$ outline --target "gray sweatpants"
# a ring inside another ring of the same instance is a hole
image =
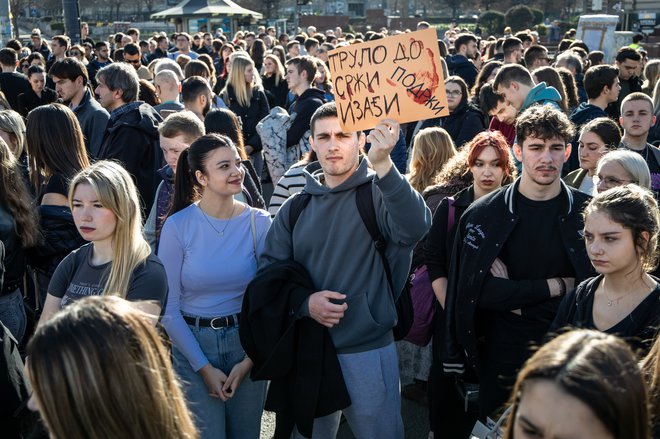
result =
[[[401,439],[405,436],[401,414],[400,386],[397,354],[395,344],[390,345],[374,350],[352,354],[342,354],[338,356],[343,375],[352,403],[343,413],[346,418],[351,429],[357,439]],[[330,415],[315,419],[313,427],[313,439],[334,439],[337,434],[341,415],[339,411]],[[299,439],[304,438],[295,429],[293,437]]]

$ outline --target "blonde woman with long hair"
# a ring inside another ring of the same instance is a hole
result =
[[[169,352],[155,327],[149,315],[136,309],[120,298],[87,297],[70,306],[39,327],[29,345],[28,375],[34,391],[28,407],[39,411],[52,438],[82,439],[149,438],[174,439],[195,439],[199,437],[191,415],[185,403],[179,382],[172,368]]]
[[[259,170],[258,163],[262,148],[261,139],[256,130],[257,124],[269,113],[270,109],[266,95],[261,85],[261,81],[252,59],[247,56],[237,56],[231,55],[231,65],[226,85],[220,94],[227,107],[241,119],[242,125],[245,150],[255,164],[255,168]]]
[[[271,108],[278,106],[284,108],[286,107],[288,92],[288,85],[285,76],[285,70],[278,56],[273,53],[268,53],[264,58],[264,71],[261,80]]]
[[[431,127],[420,130],[415,137],[413,143],[409,179],[410,183],[419,193],[423,193],[424,190],[435,183],[435,178],[442,169],[446,162],[457,153],[452,140],[448,133],[443,128],[435,127]]]
[[[72,180],[69,190],[69,202],[75,224],[82,237],[90,242],[67,256],[59,265],[52,276],[39,325],[49,320],[56,311],[74,301],[90,295],[118,296],[133,302],[139,302],[138,306],[155,316],[159,315],[167,295],[167,278],[161,261],[153,254],[141,231],[141,211],[136,188],[131,177],[123,167],[113,161],[100,161],[78,173]]]

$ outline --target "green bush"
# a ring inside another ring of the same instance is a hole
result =
[[[479,16],[478,23],[482,27],[484,32],[488,35],[502,34],[503,30],[505,21],[505,15],[498,11],[489,10],[484,12]]]
[[[513,33],[526,29],[532,26],[535,18],[533,12],[528,6],[522,5],[518,5],[510,8],[505,14],[505,25],[511,27]]]
[[[65,32],[64,31],[64,23],[62,22],[57,22],[55,23],[51,23],[50,26],[51,30],[54,31],[59,31],[59,33]]]

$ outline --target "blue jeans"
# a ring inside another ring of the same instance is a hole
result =
[[[0,320],[8,329],[20,345],[26,329],[26,317],[22,294],[19,288],[15,291],[5,296],[0,296]]]
[[[395,343],[384,347],[369,351],[352,354],[342,354],[338,355],[343,377],[351,399],[352,404],[347,408],[343,412],[352,431],[357,439],[404,439],[404,429],[401,414],[401,406],[398,361]],[[336,438],[342,412],[339,411],[324,417],[314,419],[312,439],[332,439]],[[304,438],[294,429],[294,439],[300,439]]]
[[[225,402],[220,399],[209,396],[209,391],[201,375],[193,370],[185,356],[173,345],[173,361],[175,369],[182,381],[187,402],[200,432],[201,439],[259,439],[260,433],[261,419],[266,392],[266,381],[253,382],[247,375],[232,398]],[[244,359],[245,353],[241,345],[237,326],[217,329],[188,325],[199,343],[202,350],[212,366],[221,370],[228,376],[233,367]]]

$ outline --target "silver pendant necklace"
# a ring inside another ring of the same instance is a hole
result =
[[[224,232],[225,232],[229,224],[233,218],[236,205],[236,203],[233,203],[232,211],[231,212],[230,216],[225,225],[223,229],[220,231],[213,225],[205,211],[198,205],[203,214],[203,215],[207,222],[212,228],[220,237],[224,236]]]

